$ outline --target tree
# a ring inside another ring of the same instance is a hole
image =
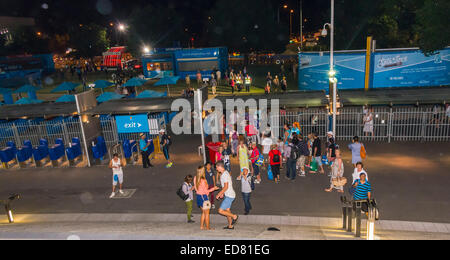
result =
[[[245,1],[235,0],[218,0],[210,13],[208,17],[209,24],[207,30],[209,41],[208,45],[212,46],[225,45],[232,51],[250,52],[251,51],[268,51],[283,52],[289,40],[288,33],[289,27],[285,24],[277,24],[276,17],[277,8],[273,8],[271,1],[265,0],[249,0]]]
[[[418,34],[418,45],[425,54],[432,54],[444,48],[450,44],[450,2],[447,0],[426,0],[423,6],[417,13],[417,25],[416,29]]]
[[[69,33],[70,41],[71,46],[75,49],[74,55],[78,57],[88,58],[92,58],[95,56],[101,56],[104,51],[109,47],[109,41],[106,36],[106,29],[96,24],[90,24],[86,25],[75,26]]]
[[[38,36],[32,27],[24,26],[20,26],[18,27],[10,28],[9,33],[1,35],[0,40],[0,55],[11,55],[30,54],[49,53],[48,43],[48,39],[42,35]]]

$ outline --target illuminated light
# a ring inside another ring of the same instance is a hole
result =
[[[283,8],[287,9],[289,7],[286,5],[284,5]]]
[[[9,210],[8,213],[8,219],[10,223],[14,223],[14,221],[13,214],[11,210]]]
[[[290,10],[290,13],[294,13],[294,10]]]
[[[124,31],[125,29],[125,25],[121,24],[119,24],[118,28],[120,31]]]
[[[111,22],[110,25],[112,28],[114,25],[114,23]]]
[[[336,71],[332,70],[328,72],[328,74],[330,77],[334,77],[336,75]]]
[[[40,36],[43,34],[41,32],[37,32],[37,35]]]

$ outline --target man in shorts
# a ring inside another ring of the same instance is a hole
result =
[[[109,164],[109,168],[111,168],[113,172],[113,182],[112,193],[109,198],[111,198],[115,197],[116,193],[115,192],[116,187],[119,183],[119,192],[122,196],[125,193],[122,191],[123,185],[123,167],[127,166],[125,161],[120,159],[118,155],[119,154],[114,154],[112,159]]]
[[[217,195],[216,198],[218,200],[223,198],[223,201],[218,211],[218,213],[226,217],[228,221],[228,225],[223,229],[233,230],[235,225],[238,220],[239,216],[232,213],[231,210],[232,205],[236,197],[236,194],[233,188],[231,176],[229,172],[225,170],[225,167],[223,161],[216,162],[216,169],[220,177],[222,189]]]

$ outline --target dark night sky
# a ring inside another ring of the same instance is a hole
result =
[[[11,16],[24,16],[36,18],[38,26],[44,31],[64,31],[69,23],[75,24],[93,22],[99,23],[107,25],[110,22],[114,22],[126,20],[134,9],[143,7],[148,4],[172,8],[179,13],[189,17],[187,26],[190,26],[192,32],[197,32],[196,27],[200,31],[207,15],[207,11],[214,6],[215,0],[188,0],[186,1],[174,0],[76,0],[2,0],[0,3],[0,15]],[[304,25],[305,31],[314,31],[322,26],[325,22],[324,20],[329,9],[330,0],[303,0],[303,16],[307,21]],[[293,18],[293,32],[299,32],[299,6],[300,0],[272,0],[274,7],[281,6],[280,18],[287,24],[289,23],[289,10],[292,9],[295,11]],[[47,4],[49,8],[43,9],[42,4]],[[288,5],[288,10],[281,7],[286,4]],[[62,20],[66,23],[57,22]]]

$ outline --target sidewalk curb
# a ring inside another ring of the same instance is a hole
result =
[[[22,224],[40,223],[83,222],[160,222],[185,223],[186,219],[186,215],[182,214],[135,214],[131,213],[127,214],[101,214],[79,213],[73,214],[18,214],[14,215],[15,223]],[[311,217],[293,216],[255,215],[243,215],[239,217],[239,224],[255,224],[271,226],[283,225],[286,226],[304,226],[325,228],[324,227],[342,229],[342,219],[338,218]],[[407,221],[381,220],[376,222],[376,229],[384,230],[399,231],[423,232],[436,233],[443,233],[450,234],[450,223],[413,222]],[[226,218],[217,214],[211,214],[211,221],[215,223],[226,224]],[[364,230],[367,220],[363,219],[361,225]],[[6,219],[0,219],[0,224],[7,224]],[[199,214],[193,215],[198,218]]]

